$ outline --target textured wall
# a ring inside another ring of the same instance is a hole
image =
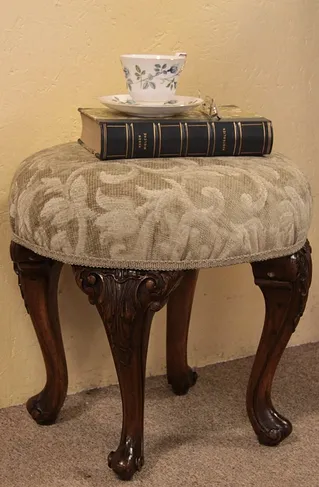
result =
[[[162,0],[155,2],[146,1],[54,0],[28,2],[17,0],[2,8],[0,20],[1,49],[0,56],[0,219],[1,231],[0,252],[1,279],[0,284],[0,407],[23,401],[43,385],[44,370],[35,335],[23,305],[8,255],[10,236],[6,204],[10,180],[20,161],[33,152],[52,144],[77,139],[80,129],[77,106],[98,106],[97,96],[125,91],[118,55],[125,52],[164,52],[188,51],[188,61],[179,86],[179,94],[212,94],[219,103],[235,103],[273,119],[276,138],[274,148],[294,158],[312,181],[315,207],[311,236],[316,264],[319,247],[316,236],[318,215],[316,201],[319,188],[317,163],[319,146],[317,133],[319,70],[319,13],[317,0],[256,0],[196,0],[189,2]],[[249,265],[230,268],[203,271],[199,281],[192,320],[189,348],[191,363],[201,365],[254,353],[261,330],[263,315],[263,302],[258,289],[253,286]],[[75,287],[69,268],[64,268],[60,289],[60,312],[70,373],[70,391],[115,382],[114,370],[106,338],[94,308],[89,306],[85,296]],[[295,344],[319,339],[319,282],[315,271],[309,306],[303,320],[291,343]],[[151,337],[148,366],[149,375],[164,372],[164,310],[155,319]]]

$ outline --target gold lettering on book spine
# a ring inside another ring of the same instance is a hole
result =
[[[227,148],[227,131],[225,127],[223,127],[222,132],[222,152],[225,152]]]

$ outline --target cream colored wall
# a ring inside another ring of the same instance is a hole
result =
[[[76,139],[80,129],[77,106],[98,106],[97,96],[125,91],[118,55],[125,52],[163,52],[188,51],[188,61],[179,86],[179,94],[211,94],[220,103],[234,103],[272,118],[275,130],[275,150],[282,151],[295,159],[311,180],[315,206],[311,235],[315,267],[318,260],[317,223],[319,216],[316,203],[319,188],[318,173],[318,143],[319,29],[319,12],[317,0],[256,0],[187,0],[132,1],[72,0],[34,0],[30,2],[16,0],[2,5],[0,20],[1,49],[0,56],[0,218],[1,231],[0,252],[1,277],[0,284],[0,407],[20,403],[41,388],[44,380],[43,364],[34,332],[24,308],[8,254],[10,235],[6,203],[10,181],[20,161],[33,152],[50,145]],[[201,271],[192,318],[189,348],[190,362],[197,366],[255,353],[263,318],[263,302],[260,292],[253,284],[249,265]],[[85,296],[75,287],[70,270],[67,266],[62,273],[60,289],[60,311],[70,375],[70,392],[116,382],[114,370],[107,341],[95,309],[89,305]],[[307,312],[290,344],[319,340],[319,283],[316,268]],[[156,316],[152,331],[148,364],[148,375],[164,373],[164,329],[165,309]]]

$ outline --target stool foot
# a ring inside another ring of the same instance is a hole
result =
[[[38,394],[32,397],[27,401],[26,406],[27,410],[33,419],[40,425],[49,425],[54,424],[61,408],[52,408],[51,397],[49,393],[45,389]]]
[[[172,387],[173,392],[178,395],[183,395],[187,393],[190,387],[194,385],[198,377],[197,373],[188,366],[187,355],[187,346],[189,325],[193,301],[198,275],[198,270],[189,270],[184,272],[182,280],[179,286],[170,295],[167,306],[167,339],[166,343],[167,351],[167,378],[168,382]]]
[[[280,415],[274,408],[273,406],[268,406],[267,411],[269,416],[260,420],[261,426],[259,433],[257,433],[257,437],[260,444],[268,446],[276,446],[282,441],[290,435],[292,431],[292,425],[289,420]]]
[[[14,269],[18,276],[20,289],[27,310],[30,315],[42,352],[46,368],[47,380],[44,389],[37,395],[29,399],[27,403],[27,410],[35,421],[39,424],[50,424],[54,423],[64,402],[67,391],[68,381],[67,369],[58,313],[57,294],[58,282],[62,264],[34,253],[24,247],[12,242],[10,247],[11,257],[14,263]]]
[[[183,395],[187,394],[190,388],[191,387],[196,384],[197,378],[198,380],[198,375],[196,371],[190,367],[187,367],[187,369],[184,375],[179,375],[178,378],[174,377],[167,376],[168,384],[172,386],[172,391],[177,395]]]
[[[122,479],[127,480],[131,478],[135,472],[141,468],[143,464],[144,394],[146,361],[150,328],[154,312],[162,308],[166,303],[169,295],[180,282],[182,277],[182,271],[175,271],[169,272],[98,269],[85,268],[74,266],[75,277],[79,286],[89,297],[89,301],[96,306],[104,324],[111,348],[121,391],[123,411],[122,433],[118,449],[109,455],[109,465]]]
[[[118,448],[115,452],[111,452],[108,457],[108,466],[118,475],[120,479],[125,480],[129,480],[133,477],[134,473],[141,470],[144,463],[144,458],[141,453],[141,442],[136,446],[131,438],[127,438]]]
[[[266,310],[265,323],[249,381],[246,400],[247,412],[253,428],[261,444],[272,446],[277,445],[291,433],[292,429],[291,423],[276,411],[271,401],[271,389],[274,375],[281,357],[305,309],[312,275],[311,250],[308,240],[304,247],[294,255],[252,264],[253,271],[256,285],[260,287],[265,299]]]

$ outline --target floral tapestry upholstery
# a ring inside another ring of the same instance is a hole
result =
[[[32,155],[19,166],[12,182],[9,205],[13,240],[37,253],[65,263],[99,267],[164,270],[206,268],[267,259],[292,254],[304,245],[310,224],[312,201],[309,185],[304,175],[287,158],[277,154],[264,157],[237,157],[146,159],[111,161],[100,161],[76,142],[52,147]]]

